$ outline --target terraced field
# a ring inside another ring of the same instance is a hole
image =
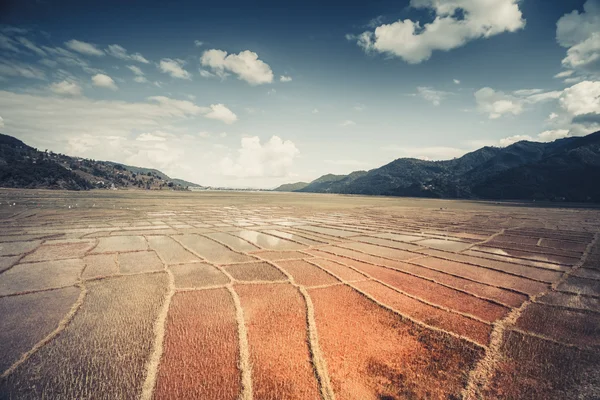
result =
[[[64,192],[0,190],[0,398],[105,399],[128,398],[155,399],[586,399],[600,398],[600,210],[468,202],[271,193],[228,193]]]

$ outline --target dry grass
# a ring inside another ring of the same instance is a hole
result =
[[[251,262],[253,263],[234,264],[228,265],[224,267],[225,271],[233,277],[234,279],[242,281],[281,281],[286,279],[286,276],[273,266],[265,262]]]
[[[275,264],[291,275],[296,283],[305,286],[314,286],[334,284],[340,281],[321,269],[303,260],[291,260],[285,261],[281,261],[276,261]]]
[[[27,360],[15,369],[13,373],[0,382],[0,398],[46,398],[61,399],[110,398],[135,398],[139,396],[145,375],[145,361],[149,357],[154,336],[152,327],[161,305],[167,285],[166,273],[113,278],[88,283],[88,294],[81,308],[60,335],[40,349]]]

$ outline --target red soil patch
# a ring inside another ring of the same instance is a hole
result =
[[[567,310],[541,304],[530,304],[517,321],[517,326],[527,331],[534,332],[564,342],[586,346],[596,346],[600,345],[600,315],[588,313],[583,311]]]
[[[371,281],[356,282],[352,285],[371,296],[381,303],[386,305],[394,309],[403,314],[429,325],[461,335],[483,345],[487,345],[492,327],[487,324],[433,307],[397,292],[377,282]]]
[[[397,260],[404,260],[416,257],[419,255],[407,251],[386,247],[365,243],[344,243],[342,244],[338,244],[337,246],[362,252],[374,255]]]
[[[399,261],[392,260],[379,257],[372,255],[362,253],[352,250],[344,248],[332,246],[326,246],[315,250],[305,250],[307,253],[318,256],[323,256],[324,253],[329,255],[333,254],[369,263],[389,266],[393,267],[397,265],[402,265]]]
[[[301,285],[310,286],[324,285],[338,283],[339,280],[314,265],[302,260],[291,260],[287,261],[277,261],[276,265],[280,267],[287,272],[293,277],[295,282]]]
[[[518,306],[526,300],[527,296],[503,289],[472,281],[420,266],[399,262],[395,262],[392,268],[426,278],[432,279],[443,284],[475,294],[485,298],[493,299],[510,306]],[[312,251],[317,255],[360,269],[369,265],[362,262],[329,254],[324,252]]]
[[[424,258],[413,261],[417,264],[432,268],[447,273],[456,275],[484,283],[498,286],[515,290],[532,295],[543,291],[547,289],[548,285],[543,283],[503,273],[498,271],[485,268],[437,258]]]
[[[310,256],[304,253],[296,251],[263,251],[261,252],[257,252],[251,253],[254,255],[264,259],[272,261],[273,260],[298,259],[310,257]]]
[[[234,279],[244,281],[280,281],[288,279],[280,270],[266,262],[256,262],[254,263],[233,264],[223,267]]]
[[[486,321],[492,322],[505,316],[509,309],[438,284],[433,282],[391,269],[366,264],[362,264],[358,269],[387,284],[414,296],[434,304],[476,316]]]
[[[318,265],[324,269],[330,272],[341,279],[348,281],[364,280],[369,278],[363,275],[348,267],[340,264],[331,260],[319,258],[315,258],[310,260],[310,262]]]
[[[237,367],[239,356],[239,347],[234,303],[227,289],[203,290],[202,291],[177,293],[173,296],[167,320],[164,350],[159,369],[155,394],[155,399],[237,399],[240,392],[240,373]]]
[[[378,238],[380,237],[361,236],[351,238],[357,241],[378,245],[403,250],[415,250],[421,247],[421,246],[414,244],[400,242],[388,239]]]
[[[420,398],[440,399],[457,398],[466,382],[467,374],[480,354],[472,345],[453,337],[421,328],[372,302],[347,286],[336,286],[327,288],[309,290],[315,309],[315,316],[320,345],[326,359],[333,388],[338,399],[379,399]]]
[[[306,312],[304,300],[296,288],[288,284],[276,285],[236,285],[235,289],[239,295],[244,312],[250,348],[254,394],[254,399],[319,399],[319,392],[307,342]]]

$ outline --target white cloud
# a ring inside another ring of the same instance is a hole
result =
[[[548,116],[548,119],[549,121],[554,120],[560,116],[557,113],[553,112]]]
[[[522,101],[517,97],[505,94],[502,92],[494,90],[488,87],[485,87],[475,92],[475,98],[477,103],[477,107],[480,112],[488,114],[490,119],[496,119],[505,114],[519,115],[523,110]]]
[[[126,67],[133,72],[136,76],[134,77],[134,81],[138,83],[144,83],[148,82],[147,78],[145,77],[144,73],[138,66],[132,65],[127,65]]]
[[[453,79],[453,82],[458,85],[462,82],[461,81],[457,79]]]
[[[488,114],[490,119],[496,119],[506,114],[518,115],[522,113],[526,105],[539,103],[560,98],[563,92],[561,91],[553,91],[545,92],[541,89],[523,89],[514,91],[512,94],[506,94],[501,91],[496,91],[488,86],[475,92],[475,96],[478,111]]]
[[[438,106],[445,97],[451,93],[443,91],[437,90],[431,87],[417,87],[417,93],[419,96],[432,103],[433,105]]]
[[[72,66],[79,67],[87,73],[92,74],[103,73],[103,71],[96,68],[91,67],[89,63],[78,56],[74,53],[65,49],[58,47],[54,47],[42,46],[42,49],[48,53],[49,57],[52,57],[52,61],[60,63],[66,66]]]
[[[22,37],[17,38],[17,40],[20,44],[31,51],[39,56],[44,57],[46,56],[46,52],[32,42],[26,38]]]
[[[231,124],[237,121],[237,116],[229,109],[225,105],[221,104],[214,104],[210,106],[210,111],[204,115],[205,117],[218,120],[223,122],[227,124]]]
[[[82,94],[82,89],[80,85],[74,82],[66,81],[68,80],[62,80],[64,81],[54,83],[49,86],[49,89],[54,93],[61,95],[74,96],[78,96]]]
[[[68,48],[72,50],[85,55],[100,56],[104,56],[105,54],[104,52],[96,47],[96,45],[74,39],[64,43]]]
[[[320,111],[316,108],[315,107],[312,111],[312,114],[318,114],[319,112]]]
[[[288,82],[292,81],[292,77],[283,75],[281,75],[280,78],[280,82]]]
[[[7,50],[14,51],[12,52],[19,53],[20,51],[18,47],[17,48],[17,43],[12,39],[5,35],[1,34],[0,35],[0,48]]]
[[[191,76],[189,72],[182,68],[183,64],[180,60],[174,60],[166,58],[160,61],[159,65],[159,69],[163,72],[168,74],[175,78],[191,80]]]
[[[236,158],[226,157],[222,160],[220,164],[223,175],[237,178],[260,177],[285,177],[289,175],[289,170],[293,164],[294,158],[298,156],[299,151],[293,142],[288,140],[284,141],[279,136],[272,136],[270,140],[262,144],[258,136],[246,137],[241,139],[241,145]]]
[[[94,86],[105,88],[115,91],[116,90],[118,90],[118,88],[114,81],[110,76],[103,74],[95,74],[91,79]]]
[[[552,142],[552,141],[570,136],[570,131],[567,129],[558,129],[554,130],[550,130],[544,131],[533,137],[529,135],[516,135],[504,138],[499,140],[498,143],[501,147],[509,146],[517,142],[525,140],[525,141],[544,142]]]
[[[0,61],[0,76],[21,77],[33,79],[45,80],[46,78],[44,71],[40,70],[40,69],[30,65],[17,61],[6,60],[4,61]]]
[[[204,45],[204,42],[203,42],[199,40],[196,40],[195,39],[194,44],[196,47],[200,47]]]
[[[4,125],[4,120],[0,115],[0,128],[3,128],[5,124]]]
[[[465,154],[467,150],[457,148],[440,146],[422,147],[416,147],[391,145],[389,146],[382,147],[382,150],[394,152],[399,157],[404,157],[421,159],[426,160],[445,160],[460,157]]]
[[[128,54],[125,48],[117,44],[112,44],[114,45],[109,45],[105,52],[112,56],[124,60],[128,60],[135,61],[143,63],[149,63],[149,61],[139,53]]]
[[[198,136],[202,138],[207,138],[211,137],[210,133],[208,132],[203,131],[198,133]]]
[[[549,130],[542,132],[541,133],[537,135],[538,140],[544,142],[549,142],[569,136],[569,130],[567,129],[557,129],[555,130]]]
[[[137,136],[135,140],[145,142],[162,142],[167,140],[164,133],[159,131],[157,131],[153,133],[143,133]]]
[[[505,138],[499,140],[499,144],[501,147],[505,147],[513,144],[517,142],[525,140],[528,141],[532,141],[534,140],[531,136],[527,135],[516,135]]]
[[[600,81],[584,81],[564,90],[559,100],[561,107],[571,115],[575,116],[592,113],[600,113]]]
[[[468,42],[476,39],[487,38],[505,32],[513,32],[525,27],[525,21],[519,8],[519,0],[411,0],[410,7],[433,10],[435,17],[432,22],[421,25],[420,21],[404,20],[399,20],[391,24],[381,24],[372,31],[366,31],[359,35],[349,35],[348,38],[356,40],[359,45],[367,51],[375,51],[399,57],[410,63],[419,63],[430,58],[433,51],[438,50],[446,51],[463,46]],[[458,11],[462,11],[463,19],[458,17]]]
[[[575,72],[572,70],[566,70],[561,72],[560,72],[555,75],[554,74],[554,78],[565,78],[570,76]]]
[[[355,124],[357,123],[351,120],[345,120],[340,123],[340,126],[345,127],[357,125]]]
[[[600,1],[596,0],[588,0],[584,5],[584,11],[580,14],[576,9],[560,18],[557,23],[556,38],[559,44],[567,49],[567,55],[562,61],[562,65],[566,68],[584,72],[600,73]]]
[[[211,68],[217,76],[223,78],[227,76],[228,71],[238,76],[238,79],[246,81],[251,85],[258,85],[273,82],[273,73],[269,65],[259,59],[257,53],[247,50],[243,51],[237,54],[229,54],[222,50],[212,49],[204,52],[200,59],[202,65]]]

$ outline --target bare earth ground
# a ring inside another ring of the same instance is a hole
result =
[[[600,209],[546,207],[520,204],[280,193],[218,192],[194,193],[113,191],[74,192],[0,190],[0,398],[105,399],[129,398],[252,399],[600,399]]]

